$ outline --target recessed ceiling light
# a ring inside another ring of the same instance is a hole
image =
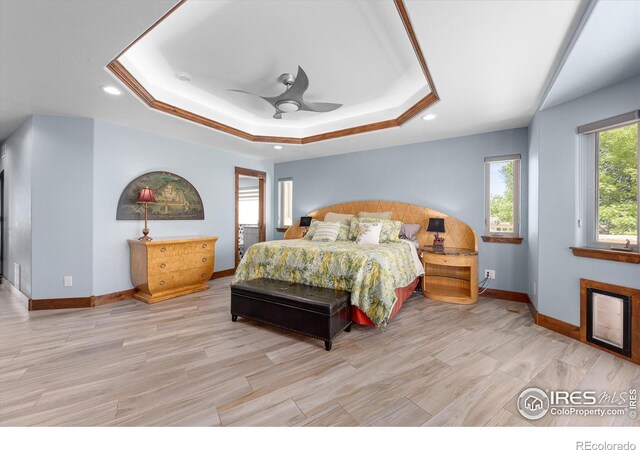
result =
[[[279,150],[283,148],[281,145],[275,145],[273,148],[277,150]]]
[[[427,121],[435,119],[437,116],[436,114],[430,113],[423,116],[422,119]]]
[[[176,76],[180,81],[189,82],[193,79],[191,78],[193,78],[191,74],[187,72],[178,72],[177,74],[176,72]]]
[[[116,87],[107,85],[108,86],[101,86],[101,89],[105,92],[111,95],[121,95],[122,93],[122,91]]]

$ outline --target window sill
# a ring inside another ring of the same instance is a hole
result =
[[[481,236],[483,242],[498,243],[521,244],[522,240],[523,242],[523,237],[513,237],[493,236]]]
[[[631,252],[583,247],[570,247],[574,256],[608,260],[612,261],[636,264],[640,264],[640,253],[636,252]]]
[[[286,227],[280,227],[276,228],[276,231],[279,232],[283,233],[287,231],[289,229]]]

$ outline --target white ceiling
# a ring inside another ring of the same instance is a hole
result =
[[[323,2],[282,1],[276,2],[219,1],[212,2],[187,1],[126,51],[119,60],[156,99],[256,135],[303,137],[397,117],[431,92],[393,1],[374,2],[362,0]],[[298,65],[304,69],[310,79],[310,87],[303,98],[312,102],[331,102],[344,104],[338,109],[329,113],[298,112],[284,115],[281,120],[272,119],[274,108],[265,101],[255,96],[229,91],[239,89],[264,96],[277,96],[286,90],[277,78],[283,73],[296,74]],[[190,82],[180,81],[175,75],[185,71],[194,76]]]
[[[578,36],[543,104],[544,109],[549,108],[631,77],[640,75],[640,1],[623,1],[608,0],[597,2]]]
[[[149,109],[135,96],[128,92],[118,97],[107,96],[98,86],[116,83],[104,66],[175,4],[176,0],[88,0],[81,2],[69,0],[1,0],[0,5],[0,140],[4,140],[30,113],[92,117],[215,148],[275,161],[291,160],[405,144],[518,127],[527,126],[541,97],[552,70],[585,5],[585,0],[563,1],[434,1],[406,0],[406,6],[441,99],[431,110],[439,115],[436,120],[426,122],[417,118],[406,123],[401,127],[303,145],[284,145],[282,150],[275,150],[272,144],[251,142]],[[245,74],[240,88],[248,88],[252,80],[263,80],[264,72],[253,75]],[[323,86],[321,77],[309,73],[311,86]],[[227,36],[230,42],[237,38],[238,33],[251,35],[252,29],[243,29]],[[318,93],[324,101],[339,102],[339,99],[324,98],[324,86]],[[273,48],[273,55],[282,54],[281,49]],[[370,42],[374,49],[379,42]]]

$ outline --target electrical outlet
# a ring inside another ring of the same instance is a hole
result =
[[[491,270],[487,269],[485,271],[485,278],[494,279],[495,279],[495,270]]]
[[[73,280],[72,282],[72,276],[64,276],[64,287],[72,287]]]
[[[535,281],[533,283],[533,294],[536,295],[537,295],[537,285]]]

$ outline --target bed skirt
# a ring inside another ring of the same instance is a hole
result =
[[[417,278],[407,286],[395,289],[397,300],[393,308],[389,317],[389,321],[393,318],[402,307],[404,301],[410,297],[418,284],[420,278]],[[362,325],[375,326],[375,324],[358,308],[352,305],[351,312],[351,318],[354,323]]]

